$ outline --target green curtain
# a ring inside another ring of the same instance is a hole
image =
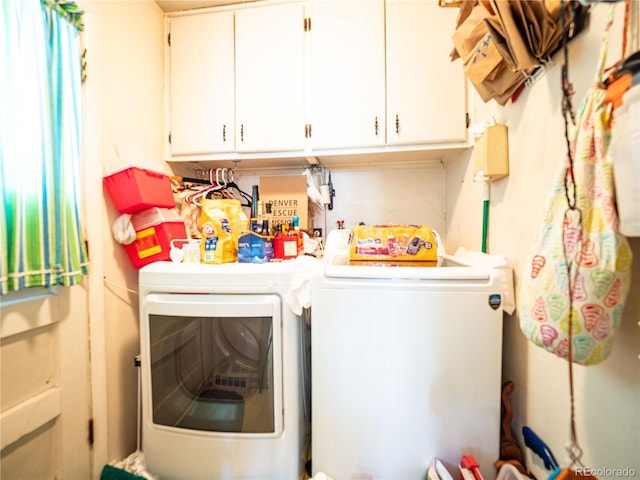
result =
[[[0,287],[1,294],[29,287],[70,286],[78,283],[90,270],[79,213],[81,176],[81,56],[78,30],[81,26],[81,13],[73,2],[44,0],[11,0],[2,2],[0,9],[0,73],[3,87],[0,91],[0,200]]]

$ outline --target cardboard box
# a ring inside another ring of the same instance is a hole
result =
[[[271,217],[272,219],[272,231],[274,231],[277,224],[289,224],[294,216],[298,216],[300,229],[304,231],[310,229],[309,206],[307,191],[306,176],[302,175],[289,175],[285,176],[266,176],[260,177],[259,190],[260,199],[264,205],[272,201]]]

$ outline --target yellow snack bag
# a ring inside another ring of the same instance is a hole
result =
[[[437,262],[437,245],[435,235],[430,227],[413,225],[358,225],[353,227],[353,232],[350,249],[350,260],[385,261],[416,261]]]

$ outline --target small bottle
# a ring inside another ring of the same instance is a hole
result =
[[[284,246],[283,247],[284,259],[289,259],[298,257],[298,236],[295,230],[292,222],[290,222],[286,235],[284,237],[283,242]]]
[[[254,228],[252,230],[256,233],[260,234],[264,234],[263,231],[263,204],[261,200],[258,200],[257,214],[255,218],[254,219],[253,224]]]
[[[259,191],[259,186],[257,185],[253,185],[252,188],[251,212],[251,218],[257,218],[258,214]]]
[[[259,209],[260,205],[259,198],[259,185],[253,185],[252,188],[251,213],[250,222],[250,230],[259,234],[259,230],[262,226],[258,224]]]
[[[272,227],[271,223],[272,223],[271,215],[272,207],[272,202],[268,202],[264,204],[265,214],[263,220],[263,230],[262,234],[266,236],[270,236]]]
[[[275,234],[273,242],[274,248],[274,259],[279,260],[284,259],[284,243],[285,235],[282,231],[282,225],[278,224],[275,228]]]
[[[304,255],[304,237],[300,229],[299,224],[299,217],[297,216],[293,216],[292,221],[297,237],[297,249],[298,255]]]

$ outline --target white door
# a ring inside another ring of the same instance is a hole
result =
[[[68,288],[58,288],[58,294],[16,304],[1,307],[0,327],[1,403],[0,425],[2,458],[0,469],[0,478],[58,479],[91,478],[92,450],[90,429],[91,407],[89,372],[87,290],[81,286]]]
[[[384,57],[384,0],[367,1],[357,0],[340,0],[323,2],[311,2],[309,7],[310,29],[310,70],[311,140],[312,148],[317,149],[380,146],[385,144],[385,100]]]
[[[303,48],[304,34],[303,24],[304,12],[302,4],[283,4],[237,10],[236,15],[236,146],[237,152],[282,151],[300,150],[304,147],[305,137],[303,84],[304,80]]]
[[[234,151],[234,17],[231,11],[218,12],[177,17],[171,19],[170,28],[169,108],[170,112],[170,150],[172,156],[229,152]]]
[[[386,2],[386,63],[387,85],[387,144],[396,145],[462,142],[466,141],[466,84],[461,62],[451,62],[449,55],[452,47],[449,41],[457,16],[458,9],[439,7],[437,1],[396,0]]]

